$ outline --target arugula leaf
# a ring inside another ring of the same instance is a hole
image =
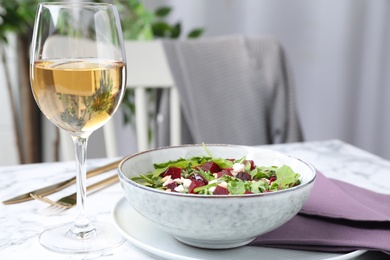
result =
[[[179,160],[175,162],[170,161],[169,164],[164,164],[167,166],[162,167],[163,164],[161,164],[156,167],[156,163],[155,165],[155,169],[153,173],[153,177],[157,177],[159,176],[169,168],[171,167],[175,167],[183,169],[186,168],[189,162],[189,161],[182,159],[184,160]]]
[[[248,160],[245,165],[244,170],[246,172],[250,172],[251,164]]]
[[[250,191],[257,194],[257,193],[261,193],[269,189],[269,185],[267,181],[263,180],[258,180],[260,181],[252,182],[250,184]]]
[[[236,163],[241,163],[239,164],[243,163],[246,158],[246,156],[244,156],[240,159],[238,159],[233,162]]]
[[[203,157],[195,156],[197,157],[193,157],[187,160],[191,162],[190,165],[193,167],[200,165],[202,165],[206,163],[208,161],[212,160],[212,157]]]
[[[282,166],[276,170],[276,177],[277,179],[272,183],[271,188],[283,189],[284,188],[292,187],[298,179],[299,175],[294,172],[289,166],[285,165]]]
[[[230,193],[230,194],[237,195],[244,194],[246,190],[245,187],[245,183],[242,181],[240,181],[236,180],[238,181],[233,181],[229,182],[227,187]]]
[[[150,173],[146,174],[142,174],[138,176],[130,178],[134,181],[140,184],[151,187],[162,186],[162,178],[160,177],[152,177],[154,176]]]
[[[202,142],[202,146],[203,146],[206,152],[209,156],[210,157],[214,157],[212,155],[208,149],[204,142]]]
[[[153,185],[154,185],[154,181],[152,179],[145,175],[141,174],[140,177],[142,178],[147,182]]]
[[[204,171],[201,169],[200,168],[197,172],[197,174],[198,174],[208,181],[210,181],[214,179],[215,179],[213,175],[212,175],[210,171]]]
[[[211,161],[212,161],[218,165],[221,169],[232,168],[233,166],[233,162],[227,159],[217,158],[219,159],[211,159]]]
[[[255,169],[250,172],[252,179],[270,178],[270,177],[275,175],[275,170],[279,167],[273,166],[257,166]]]
[[[158,164],[158,163],[153,164],[155,169],[163,168],[167,168],[170,165],[178,163],[183,161],[186,162],[187,160],[183,158],[179,158],[179,159],[172,161],[171,160],[167,162]]]
[[[203,192],[207,191],[210,187],[214,187],[218,185],[216,183],[212,183],[210,184],[206,184],[208,185],[201,186],[194,188],[194,191],[195,193],[199,193],[208,194]]]
[[[154,169],[153,177],[155,177],[159,176],[169,168],[171,167],[175,167],[183,169],[188,169],[186,170],[190,172],[192,167],[195,167],[199,165],[203,165],[206,162],[211,160],[213,158],[209,157],[203,157],[197,156],[189,159],[179,158],[178,160],[165,162],[166,163],[154,164],[155,171]]]

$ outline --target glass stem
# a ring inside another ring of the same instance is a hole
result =
[[[85,137],[86,136],[80,137],[81,136],[72,135],[72,137],[74,144],[76,159],[76,165],[77,173],[76,171],[77,187],[77,210],[78,212],[73,226],[69,232],[68,231],[68,236],[76,237],[82,239],[95,237],[96,233],[95,229],[91,224],[86,214],[86,209],[85,205],[86,199],[86,160],[87,144],[89,136]]]

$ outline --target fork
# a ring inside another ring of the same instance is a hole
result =
[[[77,192],[72,194],[59,199],[60,200],[54,201],[44,196],[38,194],[30,193],[31,197],[42,202],[47,203],[54,207],[59,208],[68,209],[76,205],[77,203]],[[117,182],[118,178],[117,174],[112,176],[103,180],[90,185],[86,188],[87,192],[103,187],[107,187]]]

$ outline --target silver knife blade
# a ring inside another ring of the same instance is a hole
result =
[[[53,193],[63,189],[75,183],[76,183],[76,176],[61,182],[31,191],[25,193],[4,201],[2,203],[7,205],[10,204],[18,203],[28,201],[33,199],[30,195],[30,193],[33,193],[39,195],[45,196]],[[119,160],[111,163],[104,166],[100,167],[97,168],[87,172],[87,178],[90,177],[115,169],[119,164],[122,160],[122,159]]]

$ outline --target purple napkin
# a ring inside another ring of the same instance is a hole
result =
[[[319,172],[317,172],[317,177],[311,194],[307,202],[297,216],[279,228],[257,238],[249,245],[267,246],[293,249],[322,251],[329,252],[345,252],[362,249],[367,250],[382,251],[390,255],[390,195],[379,194],[338,180],[328,178]]]

